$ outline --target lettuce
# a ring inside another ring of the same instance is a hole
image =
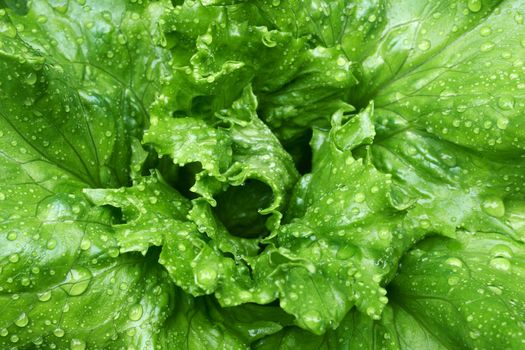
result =
[[[525,347],[525,293],[519,282],[525,277],[525,4],[518,0],[419,1],[347,0],[158,0],[44,0],[20,1],[4,0],[0,2],[0,300],[0,348],[11,349],[517,349]]]

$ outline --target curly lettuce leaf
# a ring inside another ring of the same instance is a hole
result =
[[[316,131],[312,143],[322,144],[315,152],[312,173],[304,176],[297,186],[289,211],[288,224],[281,227],[275,238],[276,250],[267,254],[276,256],[283,251],[288,261],[284,260],[272,276],[279,289],[280,306],[296,316],[298,325],[317,334],[323,333],[329,328],[336,328],[349,310],[355,305],[363,312],[374,318],[379,318],[387,299],[383,283],[391,278],[401,254],[423,233],[404,222],[406,212],[397,209],[390,203],[390,178],[362,161],[354,159],[350,149],[344,150],[339,149],[333,139],[345,140],[344,135],[346,125],[341,128],[335,128],[330,136]],[[364,114],[346,122],[351,125],[368,114]],[[356,139],[346,139],[348,146]],[[365,141],[365,137],[352,147]]]
[[[261,119],[268,123],[279,138],[288,142],[300,136],[313,125],[329,127],[330,115],[340,108],[353,109],[346,101],[351,87],[357,84],[351,64],[340,47],[310,46],[308,36],[298,37],[288,30],[274,30],[266,15],[251,4],[235,4],[211,3],[186,2],[167,13],[164,27],[168,37],[174,37],[173,58],[174,74],[167,79],[167,85],[160,100],[162,108],[183,113],[210,114],[227,107],[240,96],[244,87],[250,83],[259,99],[259,110]],[[193,16],[199,16],[199,21],[187,20]],[[182,45],[185,51],[179,51]]]

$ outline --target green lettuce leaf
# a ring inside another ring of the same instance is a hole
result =
[[[524,273],[523,245],[498,234],[482,233],[463,233],[458,240],[433,237],[422,242],[403,258],[399,274],[388,287],[390,301],[383,313],[381,320],[373,320],[358,312],[350,312],[336,331],[330,331],[323,336],[315,336],[296,327],[287,327],[282,331],[257,342],[255,349],[413,349],[490,348],[496,344],[501,348],[516,349],[523,346],[524,307],[522,289],[516,282]]]
[[[44,20],[27,22],[28,37],[23,38],[21,22],[34,15],[35,7],[30,7],[28,17],[2,16],[3,28],[18,28],[19,33],[9,30],[0,34],[0,70],[7,73],[0,86],[0,169],[0,200],[2,208],[0,216],[0,303],[4,306],[0,321],[0,347],[5,348],[100,348],[134,345],[141,347],[151,346],[155,340],[155,328],[160,326],[167,317],[172,303],[173,291],[164,271],[154,263],[154,256],[120,255],[111,225],[113,214],[110,209],[93,207],[84,196],[82,190],[87,187],[107,186],[127,182],[128,172],[126,147],[129,143],[119,113],[109,113],[115,101],[113,95],[98,95],[97,90],[78,87],[77,63],[58,62],[54,52],[51,58],[43,47],[36,47],[39,39],[29,27]],[[58,18],[47,18],[48,25],[59,22]],[[125,102],[125,96],[119,95],[117,101]],[[89,64],[78,65],[89,70]]]

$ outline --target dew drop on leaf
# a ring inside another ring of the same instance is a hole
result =
[[[73,338],[70,343],[70,350],[85,350],[86,348],[86,342],[82,340],[74,338]]]
[[[460,280],[460,278],[456,276],[453,276],[448,278],[447,282],[450,286],[454,286],[458,284]]]
[[[467,2],[467,6],[470,11],[475,13],[480,11],[482,6],[481,0],[468,0]]]
[[[426,51],[430,49],[431,47],[431,42],[428,40],[424,39],[419,42],[418,47],[421,51]]]
[[[53,239],[48,240],[47,244],[46,245],[47,249],[52,250],[57,246],[57,240],[56,240],[52,238]]]
[[[38,300],[42,302],[45,302],[50,300],[52,295],[51,291],[45,291],[47,292],[40,293],[38,296]]]
[[[130,307],[128,315],[129,319],[133,321],[137,321],[141,319],[143,314],[143,308],[141,304],[135,304]]]
[[[346,260],[350,258],[355,255],[356,251],[356,249],[354,246],[350,245],[345,245],[347,246],[340,247],[337,252],[336,255],[336,257],[337,259]]]
[[[480,30],[480,34],[482,37],[486,37],[488,36],[492,33],[492,29],[491,28],[487,26],[483,26]]]
[[[86,250],[90,249],[91,245],[91,242],[89,238],[85,238],[85,236],[81,241],[80,245],[80,249],[85,251]]]
[[[484,43],[480,46],[480,51],[483,52],[487,52],[492,50],[495,46],[495,44],[494,43],[489,41]]]
[[[456,267],[462,267],[463,265],[462,261],[460,259],[453,257],[449,258],[444,262],[448,265]]]
[[[80,295],[85,292],[91,282],[92,276],[91,272],[86,268],[82,267],[78,267],[70,270],[67,276],[66,282],[61,288],[65,290],[68,294],[72,296],[76,296]]]
[[[501,198],[500,198],[492,196],[484,199],[482,203],[482,208],[484,212],[491,216],[496,217],[503,217],[505,214],[505,206]]]
[[[15,321],[14,324],[19,327],[25,327],[29,323],[29,319],[26,313],[22,313]]]
[[[510,96],[501,96],[498,100],[498,107],[503,110],[510,110],[514,108],[514,98]]]
[[[490,254],[494,257],[512,258],[513,253],[511,249],[511,248],[506,245],[502,244],[497,244],[490,250]]]
[[[307,328],[314,329],[318,329],[322,322],[322,317],[320,313],[318,311],[314,310],[310,310],[310,311],[305,312],[302,318],[304,323]]]
[[[53,333],[55,336],[60,338],[64,336],[65,335],[65,331],[64,330],[60,328],[56,328],[53,332]]]
[[[210,289],[214,287],[217,281],[218,275],[216,270],[210,267],[205,267],[198,271],[197,274],[196,279],[198,284],[203,288],[206,289]]]
[[[505,258],[501,257],[497,257],[490,260],[490,266],[494,268],[502,271],[506,271],[510,270],[511,266],[511,264],[509,260]]]

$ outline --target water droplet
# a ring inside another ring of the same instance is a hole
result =
[[[51,291],[48,291],[38,294],[38,300],[44,302],[48,301],[50,300],[52,295]]]
[[[60,338],[64,336],[65,335],[65,331],[64,330],[60,328],[56,328],[53,332],[53,333],[55,336]]]
[[[32,72],[25,77],[24,82],[25,83],[29,85],[33,85],[35,84],[37,80],[37,76],[36,73]]]
[[[373,14],[368,17],[368,21],[371,23],[375,22],[377,20],[377,16]]]
[[[494,43],[489,41],[484,43],[480,46],[480,51],[483,52],[487,52],[492,50],[495,46],[495,44]]]
[[[514,17],[515,22],[518,24],[523,24],[524,22],[524,18],[522,14],[521,13],[517,13]]]
[[[470,11],[475,13],[480,11],[482,6],[481,0],[468,0],[467,2],[467,6]]]
[[[460,259],[453,257],[446,259],[445,263],[451,266],[460,267],[464,266],[463,265],[462,261]]]
[[[48,240],[48,241],[46,245],[47,249],[52,250],[57,246],[57,240],[55,239],[52,239]]]
[[[469,333],[469,334],[472,339],[476,339],[480,337],[481,334],[480,333],[478,330],[474,330],[470,332]]]
[[[14,322],[15,325],[19,327],[24,327],[28,325],[29,321],[29,319],[26,313],[22,313]]]
[[[338,66],[343,67],[348,63],[347,59],[342,56],[338,57],[338,58],[336,62]]]
[[[10,338],[10,341],[14,343],[18,342],[19,341],[19,337],[15,334],[16,335],[12,335]]]
[[[16,240],[17,236],[17,233],[15,232],[11,232],[7,235],[7,239],[10,241],[12,241]]]
[[[513,252],[511,248],[506,245],[502,244],[496,244],[490,251],[490,252],[493,257],[497,257],[512,258],[513,254]]]
[[[120,255],[120,251],[118,247],[113,247],[108,249],[108,255],[113,258],[115,258],[119,256]]]
[[[499,129],[504,130],[508,127],[509,121],[507,118],[498,118],[496,122],[496,125]]]
[[[4,34],[9,37],[11,38],[15,38],[17,34],[17,29],[11,24],[7,22],[3,21],[4,22],[0,22],[0,33]]]
[[[450,286],[453,286],[458,284],[460,280],[460,278],[456,276],[451,276],[453,277],[449,277],[447,281]]]
[[[200,38],[204,44],[209,45],[213,42],[213,38],[211,34],[207,33],[203,35]]]
[[[123,34],[119,34],[117,37],[117,40],[119,44],[124,45],[125,45],[127,41],[125,36]]]
[[[507,271],[511,268],[511,264],[509,260],[505,258],[501,257],[497,257],[490,260],[490,266],[496,269],[503,271]]]
[[[365,194],[361,193],[357,193],[354,198],[354,199],[357,203],[361,203],[365,201],[366,197]]]
[[[141,304],[135,304],[130,307],[128,314],[129,319],[133,321],[137,321],[141,319],[143,314],[143,308]]]
[[[2,328],[0,331],[0,336],[5,337],[9,334],[8,330],[6,328]]]
[[[91,282],[92,276],[91,272],[87,268],[81,267],[76,267],[78,268],[71,269],[68,274],[66,278],[66,282],[61,288],[65,290],[68,294],[72,296],[76,296],[80,295],[85,292]]]
[[[431,42],[429,40],[423,39],[425,40],[420,41],[418,45],[418,47],[421,51],[425,51],[429,50],[431,46]]]
[[[492,29],[490,28],[491,27],[485,26],[480,29],[480,34],[482,37],[486,37],[490,35],[491,33],[492,35]]]
[[[17,263],[19,260],[19,255],[15,253],[16,254],[12,254],[9,258],[9,261],[12,263]]]
[[[352,245],[349,244],[339,248],[336,254],[336,258],[342,260],[346,260],[350,258],[355,255],[356,251],[356,248]]]
[[[37,22],[41,24],[43,24],[47,22],[48,20],[49,19],[45,16],[41,15],[37,17]]]
[[[505,213],[505,206],[501,198],[492,196],[484,199],[482,203],[482,208],[484,212],[491,216],[496,217],[503,217]]]
[[[76,1],[79,5],[84,6],[86,4],[86,0],[76,0]]]
[[[73,338],[70,343],[70,350],[85,350],[86,348],[86,342],[82,340]]]
[[[319,327],[322,323],[322,319],[321,315],[318,311],[314,310],[310,310],[310,311],[305,312],[302,318],[302,320],[306,328],[313,329],[319,329]]]
[[[498,100],[498,107],[503,110],[510,110],[514,108],[514,98],[511,96],[501,96]]]
[[[503,292],[501,288],[494,286],[489,286],[491,285],[487,286],[487,288],[495,294],[497,295],[501,295]]]
[[[201,269],[201,270],[197,272],[196,278],[196,282],[203,288],[207,290],[209,289],[213,289],[217,283],[218,275],[217,271],[211,267],[205,267]]]
[[[84,237],[81,242],[80,245],[80,249],[85,251],[86,250],[90,249],[91,245],[91,241],[87,238]]]
[[[348,75],[346,71],[341,69],[335,72],[334,75],[335,80],[340,82],[346,80]]]
[[[275,7],[280,5],[280,0],[273,0],[272,3],[273,7],[274,5]]]
[[[0,192],[0,201],[2,201],[6,199],[6,197],[4,193]]]

